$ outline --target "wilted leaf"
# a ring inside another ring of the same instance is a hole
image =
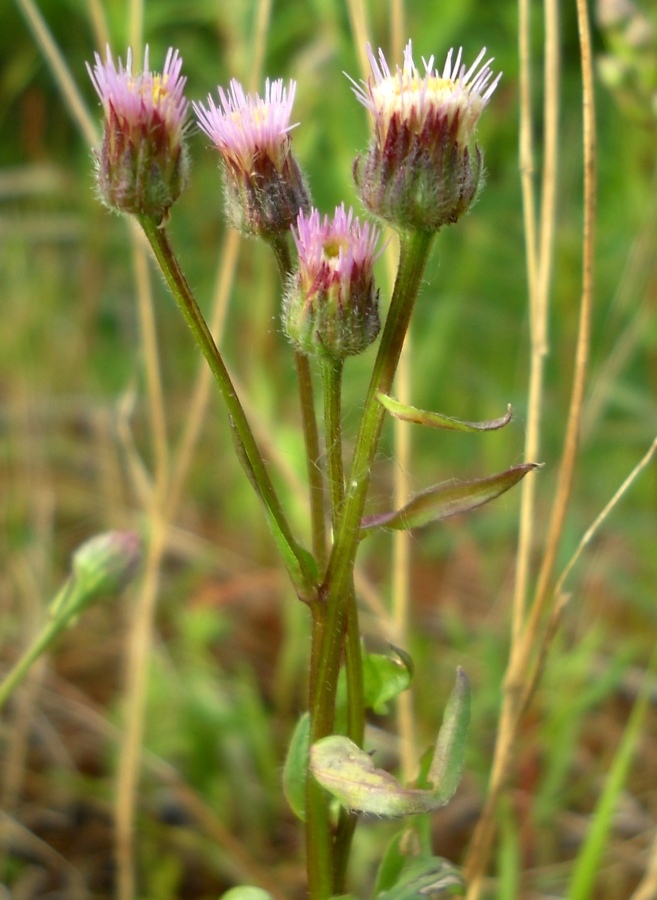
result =
[[[479,422],[469,422],[441,414],[422,410],[404,404],[384,393],[377,393],[377,399],[392,416],[400,420],[430,427],[463,432],[480,432],[500,429],[510,422],[512,417],[512,408],[508,405],[506,414],[500,418]]]
[[[333,735],[316,742],[311,748],[310,757],[311,771],[320,784],[346,808],[351,811],[370,813],[384,817],[396,817],[428,812],[435,808],[431,792],[403,787],[389,772],[375,767],[371,757],[345,736]]]
[[[332,735],[314,743],[310,752],[310,768],[316,780],[348,810],[369,813],[384,817],[410,816],[428,812],[444,806],[454,794],[462,771],[466,732],[469,720],[469,683],[463,670],[459,668],[455,685],[446,708],[443,724],[437,741],[434,761],[429,771],[430,790],[405,787],[389,773],[375,766],[370,756],[345,736]]]
[[[529,472],[538,467],[534,462],[516,466],[497,474],[480,479],[470,481],[445,483],[429,489],[415,496],[401,510],[366,517],[361,523],[361,529],[367,530],[377,527],[385,527],[397,530],[407,530],[418,527],[475,509],[489,502],[507,491],[516,484]]]

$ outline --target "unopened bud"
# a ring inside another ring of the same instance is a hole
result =
[[[117,594],[132,580],[135,575],[141,559],[141,540],[135,532],[112,531],[97,535],[80,546],[73,555],[72,570],[78,591],[85,595],[85,599],[91,599],[100,594]]]
[[[331,220],[326,215],[322,222],[316,209],[307,217],[301,212],[293,233],[298,253],[298,269],[289,280],[285,302],[283,322],[285,332],[298,351],[307,355],[322,356],[340,360],[363,351],[375,340],[379,331],[378,292],[374,282],[373,265],[377,257],[376,247],[380,232],[367,222],[363,224],[341,205]]]
[[[491,59],[481,66],[484,48],[468,71],[461,63],[461,50],[452,63],[453,50],[449,52],[442,75],[433,68],[434,58],[424,61],[425,73],[421,75],[413,60],[410,40],[405,49],[403,68],[391,73],[382,51],[376,57],[369,45],[367,49],[372,71],[367,83],[359,85],[353,81],[356,97],[373,115],[374,133],[369,149],[355,160],[354,178],[362,200],[368,210],[400,230],[434,232],[444,225],[454,223],[466,212],[476,197],[482,174],[482,156],[477,146],[471,151],[470,146],[477,123],[499,80],[499,75],[492,81]]]
[[[145,50],[143,71],[135,76],[132,71],[132,53],[129,48],[125,69],[120,59],[116,68],[108,47],[106,64],[96,53],[94,70],[87,64],[89,74],[103,105],[105,119],[103,141],[96,154],[98,187],[101,198],[108,207],[119,212],[149,216],[161,222],[186,185],[188,167],[187,152],[184,140],[185,121],[188,105],[183,93],[186,79],[180,75],[182,62],[177,50],[169,49],[161,75],[149,72],[149,49]]]
[[[269,238],[287,233],[301,211],[310,210],[310,198],[302,172],[292,153],[290,135],[290,119],[296,84],[292,80],[287,90],[280,79],[273,82],[267,81],[264,99],[255,94],[246,94],[241,84],[232,79],[228,92],[218,87],[219,107],[209,95],[207,109],[202,104],[192,103],[200,126],[219,150],[223,167],[227,216],[232,226],[244,234]]]

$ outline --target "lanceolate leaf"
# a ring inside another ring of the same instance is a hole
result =
[[[458,666],[455,684],[445,709],[443,720],[436,745],[434,756],[427,776],[429,783],[446,804],[454,794],[460,781],[463,766],[470,715],[471,689],[469,680],[464,670]]]
[[[377,399],[392,416],[403,421],[435,428],[464,432],[476,432],[496,430],[502,428],[512,420],[512,410],[510,404],[505,415],[497,419],[479,422],[469,422],[441,414],[422,410],[404,404],[384,393],[377,393]]]
[[[526,463],[485,478],[462,482],[448,482],[431,488],[417,495],[405,506],[400,510],[366,517],[361,523],[361,529],[368,530],[377,527],[384,527],[396,530],[406,530],[418,527],[475,509],[503,494],[517,483],[529,472],[538,467],[536,463]]]

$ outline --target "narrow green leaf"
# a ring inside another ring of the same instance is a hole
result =
[[[366,706],[379,715],[387,713],[387,704],[410,686],[412,674],[405,660],[400,656],[401,662],[381,654],[363,654],[364,699]]]
[[[299,718],[290,742],[283,771],[283,788],[285,796],[293,812],[301,821],[305,821],[305,794],[310,738],[310,718],[307,712]]]
[[[409,861],[408,854],[403,851],[402,846],[408,844],[409,828],[405,826],[395,834],[390,842],[378,867],[375,886],[371,896],[376,897],[383,892],[392,888],[398,881],[401,873]]]
[[[397,882],[392,888],[377,895],[377,900],[421,900],[445,898],[465,895],[465,887],[463,878],[459,870],[447,860],[435,857],[424,857],[411,861],[403,870]]]
[[[481,432],[501,429],[511,421],[512,415],[512,408],[508,405],[506,414],[498,419],[477,422],[469,422],[441,414],[422,410],[404,404],[384,393],[377,393],[377,400],[392,416],[400,420],[430,427],[463,432]]]
[[[429,784],[433,787],[435,794],[446,804],[455,793],[460,781],[464,761],[467,733],[470,719],[471,689],[469,680],[463,669],[458,666],[455,683],[444,712],[443,721],[438,737],[434,756],[427,776]]]
[[[475,509],[489,502],[507,491],[516,484],[529,472],[538,467],[536,463],[529,463],[516,466],[497,474],[476,480],[453,483],[445,483],[431,488],[417,495],[400,510],[366,517],[361,523],[361,530],[368,530],[378,527],[384,527],[396,530],[407,530],[418,527]]]
[[[610,770],[606,776],[603,791],[594,812],[589,830],[577,858],[569,887],[566,896],[568,900],[587,900],[593,896],[593,892],[601,867],[618,800],[626,781],[640,736],[650,699],[650,678],[646,676],[639,696],[635,702],[628,722]],[[654,672],[657,664],[657,651],[654,651],[648,673]]]

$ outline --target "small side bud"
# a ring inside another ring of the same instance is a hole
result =
[[[218,87],[220,107],[209,94],[207,108],[199,103],[192,103],[199,125],[213,142],[220,154],[225,177],[224,184],[227,216],[232,226],[245,235],[269,238],[287,233],[301,210],[307,212],[310,208],[310,197],[303,174],[292,152],[290,132],[295,126],[289,123],[297,84],[292,80],[286,90],[281,79],[271,82],[267,79],[264,99],[255,94],[247,94],[240,83],[233,79],[227,92]]]
[[[361,224],[351,208],[346,212],[342,203],[331,220],[326,215],[322,222],[316,209],[308,216],[300,212],[293,234],[298,253],[298,268],[289,280],[284,304],[283,325],[286,334],[298,351],[305,354],[342,360],[348,356],[362,353],[376,338],[380,328],[378,305],[379,294],[374,281],[373,266],[378,254],[376,250],[380,232],[368,223]]]
[[[452,63],[453,50],[449,52],[442,75],[433,68],[434,56],[423,62],[426,71],[421,75],[413,60],[410,40],[405,50],[403,67],[392,74],[381,49],[377,58],[369,45],[367,51],[373,73],[366,83],[358,84],[352,81],[357,99],[372,113],[374,129],[373,139],[367,151],[355,160],[354,178],[361,198],[367,209],[399,230],[434,232],[444,225],[455,223],[473,203],[480,185],[483,169],[481,152],[477,146],[470,147],[477,123],[501,76],[494,79],[490,59],[482,65],[485,48],[468,70],[461,63],[461,50]]]
[[[63,627],[71,621],[99,596],[119,593],[132,579],[136,573],[141,560],[141,541],[138,535],[133,532],[112,531],[100,534],[88,540],[75,551],[72,558],[71,574],[50,605],[49,610],[51,618],[59,623],[59,627]]]
[[[89,599],[100,594],[115,594],[123,590],[136,574],[141,558],[141,539],[135,532],[112,531],[100,534],[88,540],[77,549],[72,558],[72,571],[79,590]]]

